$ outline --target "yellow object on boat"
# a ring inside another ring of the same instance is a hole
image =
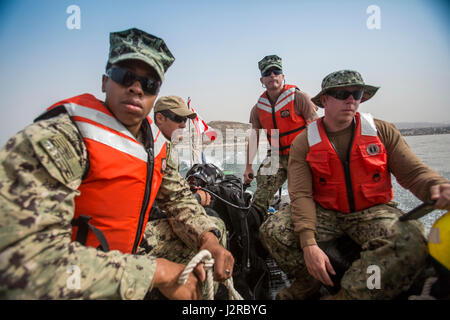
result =
[[[431,256],[450,271],[450,211],[449,211],[434,222],[429,234],[428,245],[429,252]]]

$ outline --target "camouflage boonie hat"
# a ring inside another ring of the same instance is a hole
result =
[[[123,31],[110,33],[110,50],[106,70],[108,70],[112,65],[121,61],[133,59],[140,60],[146,63],[156,71],[162,82],[164,79],[164,74],[173,62],[175,59],[163,40],[155,36],[138,29],[133,28]]]
[[[282,59],[276,55],[268,55],[270,56],[265,56],[262,60],[258,62],[258,66],[261,72],[261,75],[270,68],[275,67],[281,70],[282,70]]]
[[[347,70],[341,70],[330,74],[325,77],[322,82],[322,89],[316,96],[311,99],[313,103],[318,106],[323,108],[320,98],[328,89],[350,86],[362,86],[364,89],[363,98],[362,96],[361,103],[369,99],[376,93],[379,88],[374,86],[366,85],[363,80],[361,76],[357,71]]]
[[[175,114],[182,117],[187,117],[193,119],[197,117],[197,114],[191,111],[181,97],[172,95],[170,96],[164,96],[159,98],[156,102],[154,106],[154,113],[160,112],[165,110],[169,110]]]

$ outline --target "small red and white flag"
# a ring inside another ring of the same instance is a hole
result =
[[[197,136],[201,136],[203,133],[211,141],[212,141],[216,140],[217,136],[217,134],[216,130],[211,127],[208,126],[204,120],[200,117],[198,112],[193,109],[190,105],[191,100],[192,99],[188,98],[187,106],[191,111],[196,113],[197,117],[193,119],[190,119],[192,122],[194,126]]]

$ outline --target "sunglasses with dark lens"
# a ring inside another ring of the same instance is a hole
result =
[[[342,100],[346,100],[351,94],[355,100],[359,100],[362,98],[364,91],[365,90],[360,89],[358,90],[353,91],[343,90],[331,90],[327,91],[327,94],[337,99]]]
[[[278,69],[270,69],[266,71],[261,75],[264,77],[270,76],[273,71],[274,75],[280,75],[282,74],[282,70]]]
[[[183,117],[175,114],[172,112],[168,110],[164,110],[159,112],[161,113],[161,114],[168,118],[172,121],[176,123],[186,123],[187,119],[187,117]]]
[[[144,92],[151,95],[155,95],[158,94],[161,85],[161,81],[149,78],[141,77],[130,71],[119,67],[114,67],[109,69],[106,73],[112,80],[126,87],[130,86],[138,80]]]

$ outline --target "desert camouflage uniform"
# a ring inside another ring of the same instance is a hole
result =
[[[255,192],[252,205],[261,213],[262,213],[265,220],[267,217],[267,212],[276,192],[283,186],[287,179],[287,172],[289,155],[277,155],[274,157],[268,155],[261,164],[258,170],[256,178],[257,184],[257,189]],[[273,170],[275,174],[266,174]],[[262,172],[266,170],[266,173]]]
[[[193,197],[187,184],[174,167],[174,162],[168,149],[167,167],[156,199],[160,207],[168,214],[169,219],[152,221],[147,225],[138,255],[124,254],[115,250],[106,253],[71,241],[72,228],[71,221],[74,215],[74,199],[79,193],[78,189],[88,168],[88,157],[87,150],[75,126],[66,113],[47,120],[43,120],[29,126],[8,141],[0,154],[0,299],[140,299],[151,289],[156,265],[156,257],[163,257],[183,263],[198,250],[198,239],[206,231],[217,229],[224,235],[223,225],[216,226]],[[73,281],[77,271],[80,277],[80,282]]]
[[[289,155],[278,155],[277,147],[271,146],[271,149],[266,157],[261,164],[256,175],[257,187],[254,195],[252,204],[263,216],[266,220],[268,210],[276,192],[283,186],[287,179],[287,172]],[[282,59],[276,55],[268,55],[258,62],[258,67],[261,72],[261,76],[263,76],[264,72],[272,68],[276,68],[282,71]],[[250,122],[254,125],[251,118]],[[301,115],[305,118],[305,114]]]
[[[346,297],[352,299],[391,299],[409,288],[413,281],[423,269],[427,254],[427,246],[424,227],[419,221],[400,222],[397,218],[402,214],[400,210],[388,204],[380,204],[362,211],[350,213],[342,213],[324,209],[317,205],[317,224],[316,239],[318,243],[338,238],[345,233],[362,247],[360,258],[354,261],[341,280],[341,290]],[[303,256],[298,236],[295,235],[291,218],[290,207],[288,206],[268,218],[260,229],[261,240],[282,270],[296,279],[297,298],[304,298],[312,296],[320,288],[319,281],[315,279],[308,273]],[[367,285],[368,279],[372,274],[367,268],[372,265],[378,266],[380,270],[380,289],[369,289]]]
[[[264,159],[259,168],[256,176],[257,188],[254,195],[252,204],[263,216],[266,220],[269,207],[277,190],[280,189],[287,179],[288,155],[280,155],[278,157],[272,157],[270,151],[265,159]],[[282,59],[276,55],[270,55],[265,57],[260,61],[258,63],[258,67],[261,71],[261,75],[267,70],[273,67],[282,70]],[[272,171],[271,173],[267,172],[261,172],[264,170],[268,170]]]

